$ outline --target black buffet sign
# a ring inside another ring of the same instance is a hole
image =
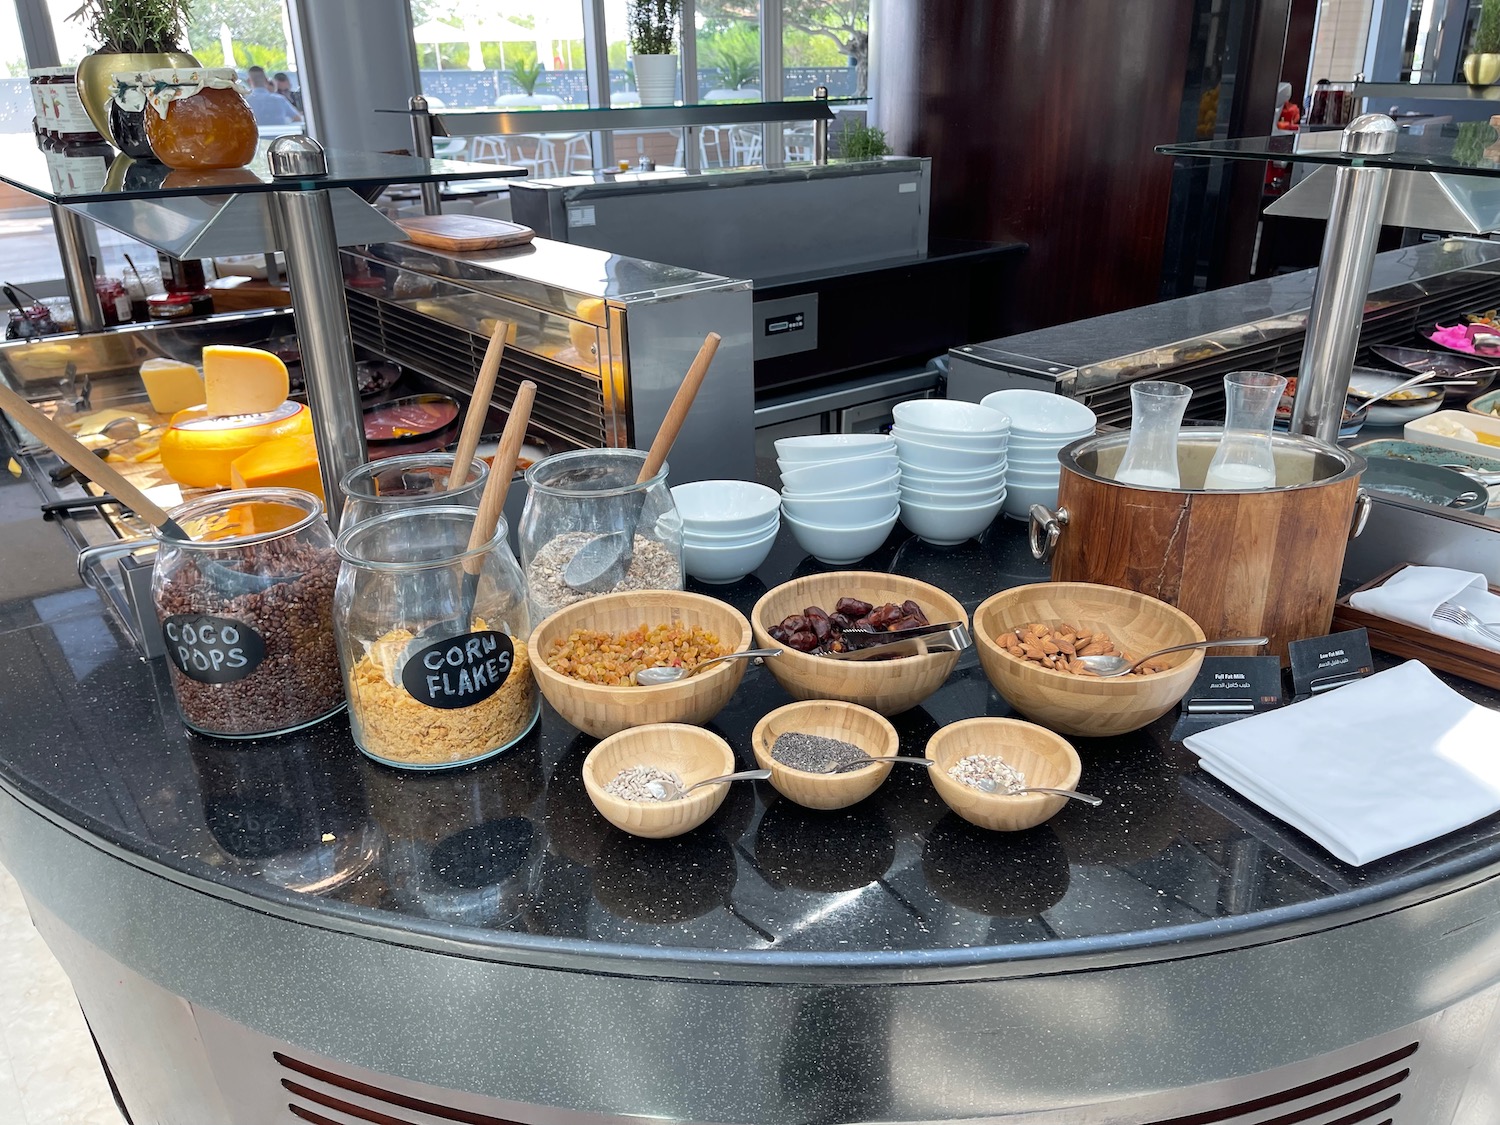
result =
[[[422,648],[407,660],[401,674],[402,683],[409,694],[420,703],[439,709],[455,709],[475,705],[489,698],[504,684],[514,665],[514,643],[508,635],[492,630],[483,630],[445,639]]]
[[[1273,655],[1247,656],[1206,656],[1199,672],[1181,705],[1181,717],[1172,735],[1175,740],[1280,706],[1282,702],[1281,660]]]
[[[202,614],[176,614],[163,619],[161,628],[169,656],[182,674],[201,683],[222,684],[242,679],[252,674],[266,657],[265,641],[254,628],[238,620]]]
[[[1363,627],[1326,636],[1295,641],[1289,645],[1294,696],[1301,697],[1318,694],[1370,675],[1373,671],[1373,660],[1367,632]]]

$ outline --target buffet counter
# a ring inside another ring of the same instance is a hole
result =
[[[1030,1122],[1446,1122],[1493,1125],[1500,1069],[1500,816],[1362,868],[1349,867],[1202,772],[1169,736],[1173,714],[1133,736],[1077,742],[1099,810],[1075,804],[1024,834],[986,834],[951,814],[918,771],[896,771],[873,797],[843,812],[807,812],[760,783],[737,785],[705,827],[672,841],[637,840],[609,827],[586,798],[579,767],[593,743],[550,710],[516,748],[470,770],[422,774],[389,770],[358,755],[343,716],[282,738],[233,743],[184,729],[161,661],[143,661],[98,596],[75,581],[72,545],[39,521],[32,485],[7,476],[0,485],[0,714],[0,858],[22,885],[37,927],[70,976],[109,1071],[136,1125],[574,1122],[660,1119],[725,1122],[1022,1120]],[[933,548],[898,532],[862,565],[936,583],[971,609],[998,588],[1043,579],[1019,524],[1002,520],[961,548]],[[917,753],[940,726],[965,717],[1009,712],[969,651],[938,694],[894,720],[905,753]],[[760,667],[710,725],[748,763],[751,726],[788,697]],[[822,569],[784,536],[756,576],[712,591],[746,610],[768,586]],[[1500,708],[1500,693],[1453,681],[1466,696]]]

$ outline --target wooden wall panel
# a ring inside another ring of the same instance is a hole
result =
[[[1176,137],[1194,0],[876,0],[879,119],[897,151],[933,158],[933,235],[983,239],[1020,238],[1032,247],[1018,277],[1015,330],[1066,322],[1156,300],[1173,162],[1152,149]]]

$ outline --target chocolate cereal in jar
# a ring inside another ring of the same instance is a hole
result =
[[[190,542],[157,534],[160,545],[153,580],[153,597],[166,648],[173,691],[185,724],[203,734],[233,738],[280,734],[310,725],[343,709],[344,698],[332,625],[333,597],[339,562],[319,499],[297,489],[263,488],[214,495],[179,506],[169,514],[190,535]]]
[[[538,720],[539,701],[526,644],[529,622],[522,572],[508,546],[506,521],[498,519],[493,536],[471,548],[469,540],[477,517],[473,507],[441,506],[401,509],[343,529],[336,546],[342,562],[336,593],[334,619],[350,711],[351,731],[359,750],[378,762],[406,769],[436,769],[465,765],[497,754],[521,740]],[[472,615],[466,615],[467,590],[473,590]]]

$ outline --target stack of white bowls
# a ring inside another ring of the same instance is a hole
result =
[[[830,434],[779,439],[775,443],[782,480],[781,505],[784,519],[802,548],[826,565],[847,565],[865,557],[882,544],[897,520],[900,472],[895,442],[889,435],[861,434]]]
[[[766,560],[778,533],[780,520],[778,492],[763,485],[737,480],[711,480],[678,485],[670,490],[683,524],[683,567],[691,577],[708,584],[725,584],[735,582],[752,572]]]
[[[982,405],[1010,416],[1011,423],[1007,493],[1002,508],[1005,514],[1020,519],[1028,519],[1031,505],[1039,503],[1052,508],[1057,502],[1061,465],[1057,454],[1064,446],[1095,433],[1097,419],[1093,411],[1078,401],[1059,394],[1039,390],[1015,388],[993,392],[983,398]]]
[[[892,410],[895,422],[892,432],[899,452],[901,475],[901,520],[906,527],[926,542],[941,545],[955,545],[979,534],[995,519],[1007,494],[1007,444],[1012,424],[1005,414],[974,403],[951,400],[925,399],[900,403]]]

